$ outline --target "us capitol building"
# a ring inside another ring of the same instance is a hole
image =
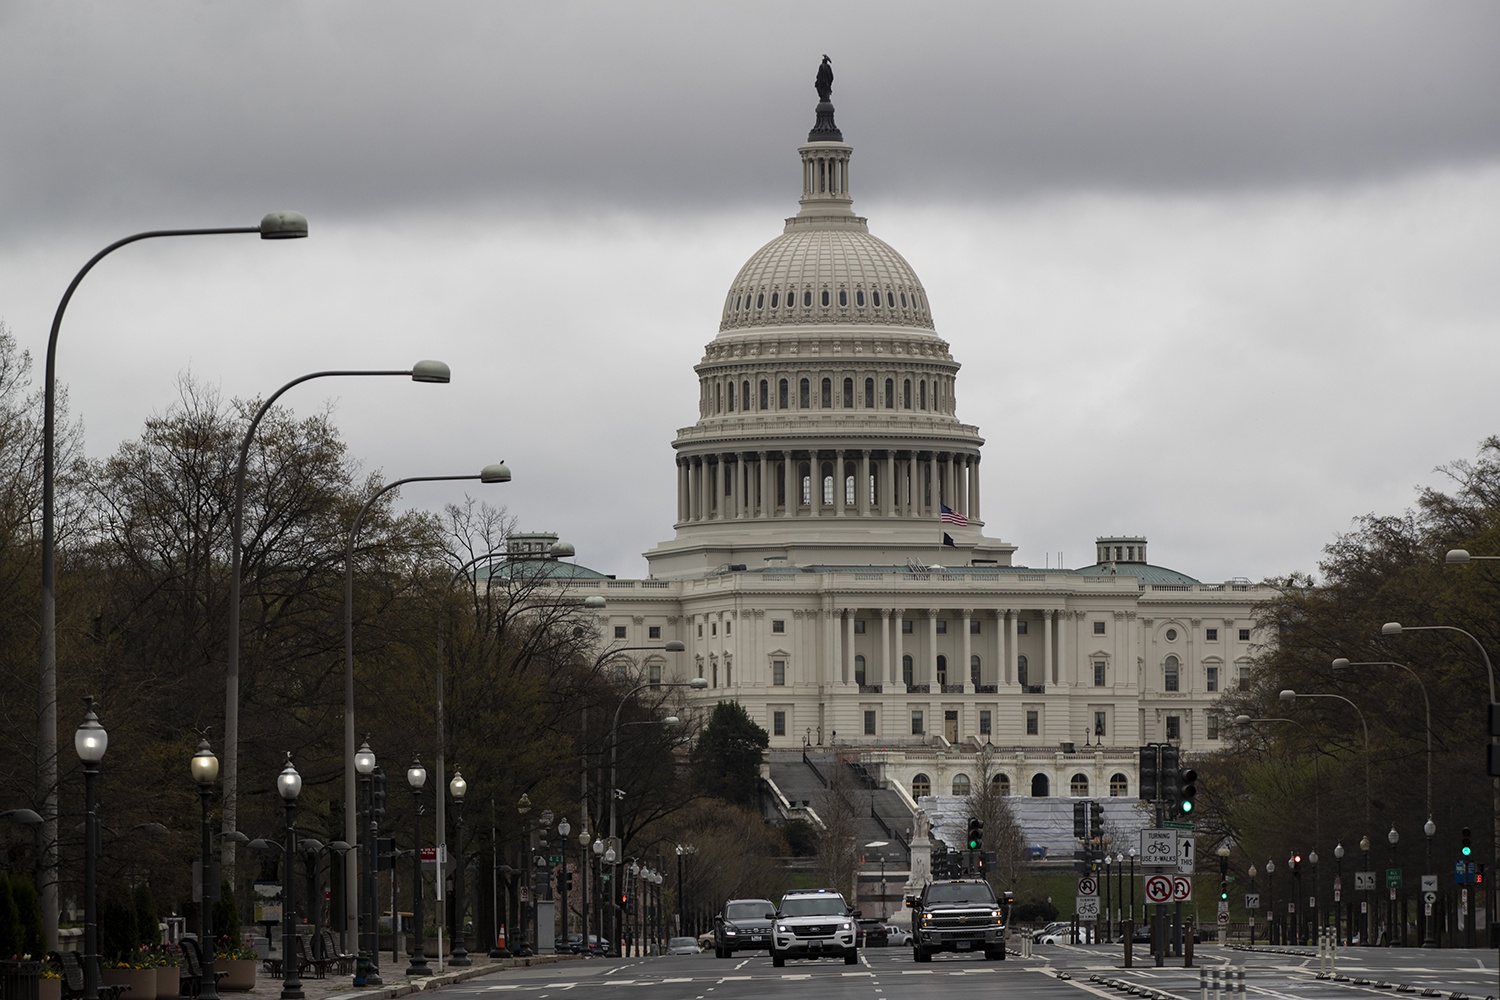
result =
[[[1214,706],[1221,691],[1247,683],[1257,638],[1251,612],[1270,590],[1242,581],[1208,584],[1149,562],[1145,537],[1099,537],[1095,564],[1074,570],[1027,568],[1011,561],[1017,546],[985,534],[979,428],[958,419],[958,363],[936,328],[927,292],[912,266],[852,211],[850,146],[835,123],[830,73],[800,157],[801,198],[782,233],[749,256],[726,293],[717,331],[695,368],[700,387],[697,421],[676,433],[676,535],[647,552],[648,579],[618,580],[572,566],[571,593],[605,596],[604,638],[633,658],[644,681],[707,678],[708,690],[688,692],[705,714],[720,700],[736,700],[770,733],[772,750],[835,744],[910,796],[969,794],[983,755],[990,779],[1011,795],[1137,796],[1137,746],[1152,741],[1177,741],[1187,754],[1219,749],[1226,723]],[[673,640],[686,644],[683,653],[638,651]],[[554,536],[538,534],[512,540],[541,545]]]

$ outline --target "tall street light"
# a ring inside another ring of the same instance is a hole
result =
[[[409,977],[427,975],[428,965],[424,950],[424,922],[420,835],[421,795],[428,774],[419,761],[415,759],[407,770],[407,779],[413,795],[414,830],[413,853],[413,914],[415,926],[409,964],[405,974]]]
[[[454,967],[466,967],[472,964],[464,943],[464,891],[465,870],[462,839],[462,819],[464,800],[468,785],[457,768],[448,788],[453,800],[455,813],[455,839],[457,848],[454,881],[454,915],[450,963]]]
[[[94,699],[88,696],[86,716],[75,734],[75,749],[82,763],[85,776],[85,866],[84,985],[83,1000],[98,1000],[99,972],[99,948],[97,902],[97,861],[99,850],[99,828],[95,787],[100,765],[108,745],[108,735],[94,711]]]
[[[1396,947],[1396,936],[1397,910],[1394,889],[1389,895],[1387,926],[1388,930],[1387,947]],[[1391,869],[1396,869],[1396,848],[1399,841],[1399,834],[1393,822],[1387,838],[1391,848]],[[1404,927],[1401,937],[1404,943]]]
[[[618,843],[618,833],[617,806],[619,795],[617,774],[618,734],[620,713],[626,703],[638,692],[650,688],[685,687],[695,689],[706,689],[708,685],[706,678],[697,677],[685,682],[647,682],[639,684],[626,693],[615,710],[610,733],[611,737],[609,804],[609,838],[612,845]],[[686,648],[684,642],[673,640],[661,647],[664,652],[682,652]],[[619,941],[612,943],[613,952],[618,955]]]
[[[366,739],[355,756],[355,767],[367,791],[367,834],[365,840],[365,869],[362,874],[365,880],[365,907],[362,911],[366,921],[355,969],[354,986],[379,986],[384,984],[379,969],[378,917],[376,909],[379,825],[383,810],[383,788],[377,797],[376,778],[377,764],[375,755]]]
[[[239,677],[241,586],[245,481],[249,450],[260,422],[279,398],[291,388],[314,379],[329,377],[406,376],[415,382],[427,384],[447,384],[451,378],[449,367],[441,361],[425,360],[403,370],[334,370],[309,373],[289,381],[267,398],[252,417],[241,440],[236,465],[232,518],[226,663],[224,793],[223,823],[225,831],[237,828]],[[223,861],[232,873],[234,856],[232,846],[226,842],[223,848]],[[354,843],[355,837],[346,814],[346,842]],[[353,807],[352,793],[345,799],[346,812]],[[353,868],[346,868],[346,883]]]
[[[1494,668],[1485,648],[1478,638],[1464,629],[1449,625],[1405,626],[1398,622],[1387,622],[1381,628],[1382,635],[1399,635],[1411,631],[1450,631],[1464,636],[1471,641],[1478,650],[1486,668],[1488,679],[1491,718],[1497,710],[1496,680]],[[1494,829],[1494,849],[1500,857],[1500,774],[1492,777],[1492,805]],[[1471,556],[1466,550],[1456,549],[1448,552],[1446,558],[1447,564],[1465,564],[1472,560],[1486,560],[1500,558],[1491,556]],[[1491,733],[1489,752],[1492,760],[1497,753],[1497,736]],[[1489,769],[1492,773],[1495,769],[1492,765]]]
[[[284,845],[282,907],[283,985],[280,995],[281,1000],[303,1000],[305,995],[301,983],[298,957],[292,944],[297,934],[295,900],[295,874],[294,870],[296,839],[295,816],[296,802],[302,788],[302,779],[293,764],[289,751],[285,766],[277,779],[277,787],[285,806],[285,841]]]
[[[197,993],[200,1000],[218,1000],[219,996],[214,971],[214,956],[212,918],[212,900],[216,897],[213,871],[211,803],[213,788],[219,774],[219,763],[206,738],[201,738],[198,748],[190,763],[190,770],[199,790],[202,814],[202,838],[198,941],[200,942],[201,961],[200,978]]]
[[[1345,658],[1339,658],[1332,661],[1332,669],[1337,670],[1362,666],[1387,666],[1400,668],[1410,674],[1417,682],[1424,697],[1426,749],[1426,773],[1425,802],[1427,818],[1423,828],[1426,835],[1426,848],[1424,874],[1434,875],[1431,857],[1431,839],[1436,831],[1432,810],[1432,733],[1430,699],[1424,682],[1418,673],[1408,665],[1393,661],[1352,662]],[[1424,918],[1425,931],[1422,947],[1436,947],[1434,923],[1429,912]]]
[[[45,948],[49,952],[58,950],[57,789],[55,562],[55,464],[56,352],[63,316],[80,282],[100,260],[115,250],[135,242],[160,237],[257,233],[264,240],[305,238],[308,234],[307,220],[297,212],[281,211],[267,214],[258,226],[199,229],[156,230],[138,233],[116,241],[94,255],[71,280],[54,314],[47,347],[44,383],[42,537],[42,587],[40,669],[38,700],[38,783],[43,819],[39,834],[41,856],[39,885]]]
[[[510,469],[503,462],[486,466],[477,474],[461,475],[405,477],[387,484],[370,496],[358,512],[347,534],[344,588],[344,638],[345,666],[344,689],[344,797],[345,839],[352,843],[355,839],[356,788],[355,745],[353,607],[354,561],[355,544],[364,519],[381,496],[403,485],[418,482],[476,481],[486,484],[506,483],[511,480]],[[355,875],[356,857],[351,854],[346,859],[345,891],[346,895],[346,926],[340,933],[353,933],[352,916],[356,909]],[[438,825],[442,828],[442,797],[437,795]],[[441,790],[443,780],[440,764],[436,785]],[[438,706],[439,727],[441,725],[441,699]],[[447,368],[445,364],[441,369],[446,381]]]

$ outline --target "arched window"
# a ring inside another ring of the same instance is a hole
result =
[[[803,306],[806,308],[810,308],[812,304],[812,294],[811,290],[805,290],[803,294]]]
[[[838,294],[838,299],[840,307],[847,307],[848,303],[848,297],[847,290],[841,289]]]
[[[810,382],[807,378],[802,378],[799,384],[799,408],[804,409],[811,409]]]
[[[903,654],[902,665],[903,683],[909,687],[913,684],[913,657],[909,654]]]
[[[757,294],[755,306],[757,310],[762,309],[764,306],[765,297],[763,292]]]
[[[822,502],[822,506],[832,506],[834,502],[834,480],[831,467],[826,464],[822,466],[821,484]]]
[[[843,381],[843,400],[842,404],[845,409],[852,409],[854,406],[854,383],[852,378],[845,378]]]
[[[759,384],[759,409],[763,411],[768,409],[768,380],[762,379]]]
[[[947,681],[947,661],[946,656],[939,654],[936,659],[936,664],[937,682],[941,685],[946,685]]]
[[[929,777],[925,774],[919,773],[913,777],[911,787],[912,796],[915,799],[931,795],[931,783]]]
[[[856,654],[854,661],[855,682],[860,685],[866,684],[866,660],[863,654]]]
[[[865,293],[861,288],[856,291],[856,305],[862,308],[865,304]]]
[[[728,412],[734,412],[736,408],[736,387],[735,383],[731,381],[728,385]]]
[[[822,378],[820,386],[820,406],[825,409],[832,408],[832,383],[830,378]]]
[[[1180,690],[1180,663],[1176,655],[1168,655],[1164,661],[1163,690],[1169,692],[1175,692]]]
[[[826,308],[830,303],[830,292],[825,288],[821,293],[821,305]]]
[[[773,290],[771,298],[771,309],[777,309],[779,302],[779,293]]]
[[[971,787],[971,782],[969,777],[965,774],[957,774],[952,778],[951,791],[951,795],[966,797],[970,795]]]
[[[1039,773],[1034,776],[1031,781],[1031,797],[1050,797],[1050,783],[1048,777],[1044,774]]]
[[[884,409],[895,409],[894,396],[894,379],[886,378],[884,388]]]
[[[844,505],[851,508],[857,504],[857,497],[855,492],[856,482],[854,475],[846,469],[844,480]]]
[[[995,774],[991,780],[991,786],[993,794],[1000,796],[1009,796],[1011,793],[1011,783],[1008,775],[1004,774]]]
[[[1109,783],[1109,795],[1112,797],[1124,797],[1128,795],[1128,779],[1126,775],[1122,773],[1117,772],[1111,776]]]
[[[903,381],[903,408],[908,410],[912,408],[912,386],[910,378]]]
[[[778,385],[778,409],[785,410],[789,407],[788,396],[788,381],[785,379],[780,379]]]
[[[1080,772],[1074,774],[1070,780],[1070,795],[1074,797],[1087,797],[1089,794],[1089,784],[1087,776]]]
[[[1023,688],[1028,687],[1028,662],[1027,658],[1023,653],[1017,656],[1017,663],[1018,683]]]
[[[919,392],[919,408],[923,410],[927,410],[927,384],[926,380],[920,380],[918,384]]]
[[[864,389],[864,406],[868,409],[873,409],[875,405],[875,384],[873,378],[866,378]]]
[[[970,666],[971,683],[977,687],[980,685],[981,669],[981,658],[977,655],[971,655]]]
[[[800,467],[800,506],[809,506],[811,503],[811,480],[810,471],[806,463],[802,463]]]
[[[742,383],[741,405],[743,410],[747,411],[751,409],[751,383],[747,380]]]

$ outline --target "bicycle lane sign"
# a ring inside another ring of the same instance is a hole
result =
[[[1179,862],[1178,854],[1177,831],[1168,829],[1142,829],[1140,833],[1140,861],[1143,866],[1152,867],[1177,867]]]

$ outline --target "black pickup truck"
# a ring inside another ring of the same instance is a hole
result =
[[[1006,919],[1012,897],[1008,892],[998,899],[986,881],[979,879],[936,880],[927,884],[919,895],[906,898],[906,905],[912,909],[912,943],[914,961],[927,963],[936,952],[982,952],[987,960],[1004,960],[1006,953]]]

